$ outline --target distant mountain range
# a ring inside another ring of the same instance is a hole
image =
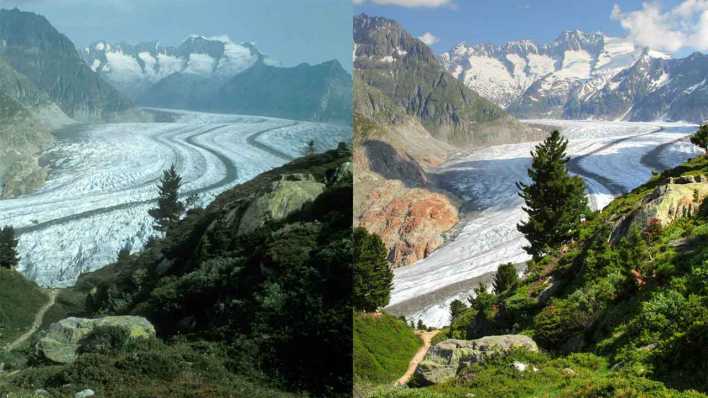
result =
[[[637,46],[627,40],[594,33],[572,31],[563,33],[551,43],[541,44],[529,40],[509,42],[501,45],[485,44],[469,45],[462,43],[440,56],[441,61],[453,76],[518,117],[530,118],[539,117],[579,119],[602,119],[638,121],[661,120],[682,120],[699,122],[708,118],[707,56],[697,53],[685,59],[673,59],[667,54]]]
[[[303,64],[289,68],[277,66],[276,62],[262,54],[252,43],[235,43],[225,36],[208,38],[203,36],[192,35],[176,47],[162,45],[158,42],[149,42],[135,45],[120,43],[97,42],[82,51],[83,59],[90,67],[123,93],[141,105],[149,106],[219,112],[256,114],[306,120],[351,122],[351,77],[336,60],[316,65]]]

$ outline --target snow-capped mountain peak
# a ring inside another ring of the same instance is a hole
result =
[[[542,44],[529,40],[520,40],[499,44],[484,44],[468,45],[463,42],[439,57],[449,72],[482,95],[505,108],[522,115],[531,114],[550,116],[559,116],[563,104],[574,94],[587,98],[604,87],[613,76],[636,63],[643,54],[665,58],[665,54],[640,47],[625,39],[607,36],[601,33],[589,33],[576,30],[563,32],[552,42]]]
[[[265,58],[252,43],[236,43],[227,36],[206,37],[201,35],[190,35],[177,46],[166,46],[157,41],[135,44],[98,41],[85,48],[82,54],[85,61],[93,70],[99,73],[117,88],[135,99],[149,86],[175,73],[184,73],[213,78],[228,78],[236,75],[252,66],[260,59]]]

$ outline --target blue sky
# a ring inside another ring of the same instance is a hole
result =
[[[542,42],[552,41],[561,31],[578,29],[591,32],[599,31],[614,36],[634,36],[640,44],[659,47],[679,55],[696,49],[705,50],[708,44],[701,38],[708,34],[708,30],[700,31],[698,21],[703,12],[708,12],[708,0],[673,0],[649,1],[646,6],[639,0],[431,0],[355,0],[354,12],[389,17],[399,21],[408,31],[417,36],[430,31],[439,41],[432,46],[438,52],[447,50],[461,41],[472,43],[485,42],[500,43],[512,40],[530,39]],[[675,35],[662,35],[662,28]],[[675,40],[669,41],[665,38],[670,37]],[[693,27],[685,28],[694,23]]]
[[[98,40],[135,42],[157,40],[167,44],[177,44],[192,33],[213,36],[226,34],[236,41],[254,41],[260,50],[289,66],[304,62],[317,63],[336,58],[351,71],[351,32],[352,0],[107,0],[0,0],[0,7],[8,8],[17,6],[21,9],[39,13],[47,17],[55,27],[74,41],[77,46],[83,46]]]

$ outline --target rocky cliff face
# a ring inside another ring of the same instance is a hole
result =
[[[449,74],[426,45],[408,33],[396,22],[385,18],[362,15],[354,17],[354,65],[358,78],[369,86],[378,90],[393,103],[415,118],[437,139],[455,145],[478,145],[526,141],[531,130],[517,122],[499,107],[482,97]]]

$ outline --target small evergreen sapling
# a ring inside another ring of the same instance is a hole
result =
[[[149,215],[155,219],[154,228],[158,231],[166,234],[172,227],[178,223],[185,210],[185,204],[179,200],[179,191],[183,184],[182,177],[177,173],[174,163],[169,169],[164,171],[158,186],[159,192],[158,207],[149,210]]]
[[[516,269],[512,263],[506,263],[508,264],[503,264],[499,267],[492,283],[495,293],[499,294],[517,285],[519,278]]]

